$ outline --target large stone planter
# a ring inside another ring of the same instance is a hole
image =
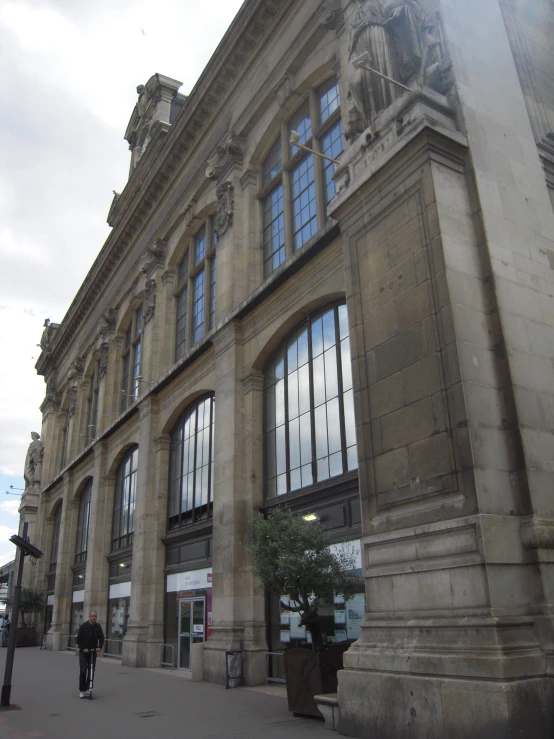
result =
[[[295,648],[287,649],[284,653],[284,659],[288,706],[290,711],[294,714],[308,715],[323,718],[315,703],[314,696],[329,693],[336,693],[338,684],[337,676],[338,670],[343,669],[343,656],[353,642],[347,641],[329,645],[321,651],[315,652],[308,648]]]
[[[37,645],[37,633],[36,628],[32,627],[23,626],[17,628],[16,639],[16,647],[24,647],[33,646],[33,647]]]

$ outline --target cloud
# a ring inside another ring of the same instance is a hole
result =
[[[20,505],[20,500],[6,500],[1,502],[0,503],[0,511],[11,516],[15,516],[19,518],[18,510]]]
[[[4,525],[0,525],[0,566],[1,566],[15,559],[15,546],[9,542],[9,537],[16,533],[16,529]]]

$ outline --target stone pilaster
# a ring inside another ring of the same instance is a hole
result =
[[[375,145],[360,137],[346,154],[337,176],[340,191],[329,210],[341,222],[350,326],[363,520],[362,555],[368,609],[360,638],[345,655],[345,670],[339,674],[340,731],[353,736],[389,739],[460,737],[509,737],[509,730],[545,738],[553,687],[545,678],[546,658],[539,641],[534,614],[543,596],[532,584],[541,580],[524,549],[520,534],[521,517],[530,511],[514,394],[503,346],[503,334],[486,254],[487,242],[476,215],[474,183],[467,175],[467,141],[456,130],[446,99],[422,89],[400,99],[374,123],[381,136]]]
[[[165,549],[161,539],[165,532],[167,501],[167,484],[160,480],[161,471],[160,464],[164,463],[167,476],[168,450],[168,439],[156,441],[158,415],[157,398],[149,395],[139,406],[140,420],[137,483],[133,545],[132,585],[129,623],[123,646],[123,663],[135,667],[159,666],[160,656],[160,647],[163,642],[163,616]]]
[[[244,453],[245,445],[243,391],[241,379],[242,331],[239,322],[231,322],[217,334],[214,341],[217,397],[215,406],[214,447],[213,575],[212,634],[205,645],[204,674],[206,680],[221,683],[225,682],[225,650],[244,648],[245,620],[253,624],[252,595],[252,576],[243,543],[246,539],[248,520],[251,508],[245,494],[244,473]]]
[[[107,614],[109,567],[107,557],[110,552],[112,528],[113,500],[113,494],[115,483],[115,475],[107,474],[106,464],[107,442],[96,442],[94,449],[94,463],[87,547],[87,555],[85,576],[84,615],[93,610],[97,610],[98,620],[107,632]]]
[[[71,610],[74,555],[78,514],[78,502],[73,501],[73,477],[71,473],[66,473],[63,480],[62,507],[59,540],[56,567],[56,576],[54,594],[54,603],[52,621],[48,635],[48,646],[54,651],[65,649],[67,645],[64,641],[63,635],[70,633],[70,614]]]

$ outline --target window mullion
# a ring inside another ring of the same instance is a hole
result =
[[[283,207],[285,230],[285,260],[289,258],[293,253],[293,248],[292,244],[293,240],[292,211],[291,182],[289,167],[290,156],[289,151],[289,144],[287,138],[287,126],[284,122],[281,127],[282,166],[282,170],[283,200]]]
[[[311,320],[307,321],[309,369],[310,395],[310,414],[312,461],[312,484],[317,483],[317,470],[315,420],[315,406],[314,389],[313,366],[313,352],[312,343]]]
[[[213,396],[210,399],[210,416],[209,439],[208,475],[208,488],[207,517],[210,518],[210,506],[212,503],[212,470],[213,438],[214,414],[214,405]]]
[[[194,422],[194,443],[193,466],[192,483],[193,481],[192,510],[191,523],[195,524],[196,518],[196,488],[197,466],[197,456],[198,434],[198,427],[199,407],[197,403],[194,414],[195,421]]]
[[[339,412],[340,426],[341,448],[343,467],[343,473],[348,470],[347,459],[345,420],[343,390],[342,361],[342,348],[340,334],[340,328],[338,310],[338,306],[334,307],[336,347],[337,374],[338,384],[338,394]]]
[[[326,219],[323,184],[323,162],[320,156],[313,156],[314,162],[314,174],[316,193],[317,227],[319,232],[323,227]],[[310,93],[310,114],[312,125],[312,130],[311,147],[317,152],[321,151],[319,138],[316,134],[316,130],[320,129],[320,117],[315,90],[312,89]]]
[[[285,430],[285,458],[286,480],[286,488],[287,492],[291,492],[290,460],[289,442],[290,438],[289,431],[289,409],[288,370],[288,352],[285,346],[284,359],[284,408]]]

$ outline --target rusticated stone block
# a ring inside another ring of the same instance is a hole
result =
[[[452,471],[452,463],[450,455],[450,445],[446,433],[443,433],[424,439],[409,446],[410,470],[411,476],[425,480],[448,474]]]
[[[408,486],[410,475],[408,450],[405,447],[376,457],[375,462],[375,466],[376,486],[377,492],[384,492],[399,487]]]
[[[375,384],[370,388],[370,407],[372,417],[380,417],[398,409],[404,405],[404,399],[401,373],[396,373]]]
[[[404,387],[404,396],[407,403],[411,403],[427,396],[431,395],[440,389],[439,360],[438,355],[433,354],[406,368],[402,371],[402,376]]]
[[[382,379],[412,364],[425,356],[424,335],[422,322],[411,327],[405,331],[390,339],[383,344],[375,348],[377,379]]]
[[[434,418],[431,397],[405,407],[384,417],[382,421],[383,445],[384,449],[395,449],[430,436],[434,431]]]

